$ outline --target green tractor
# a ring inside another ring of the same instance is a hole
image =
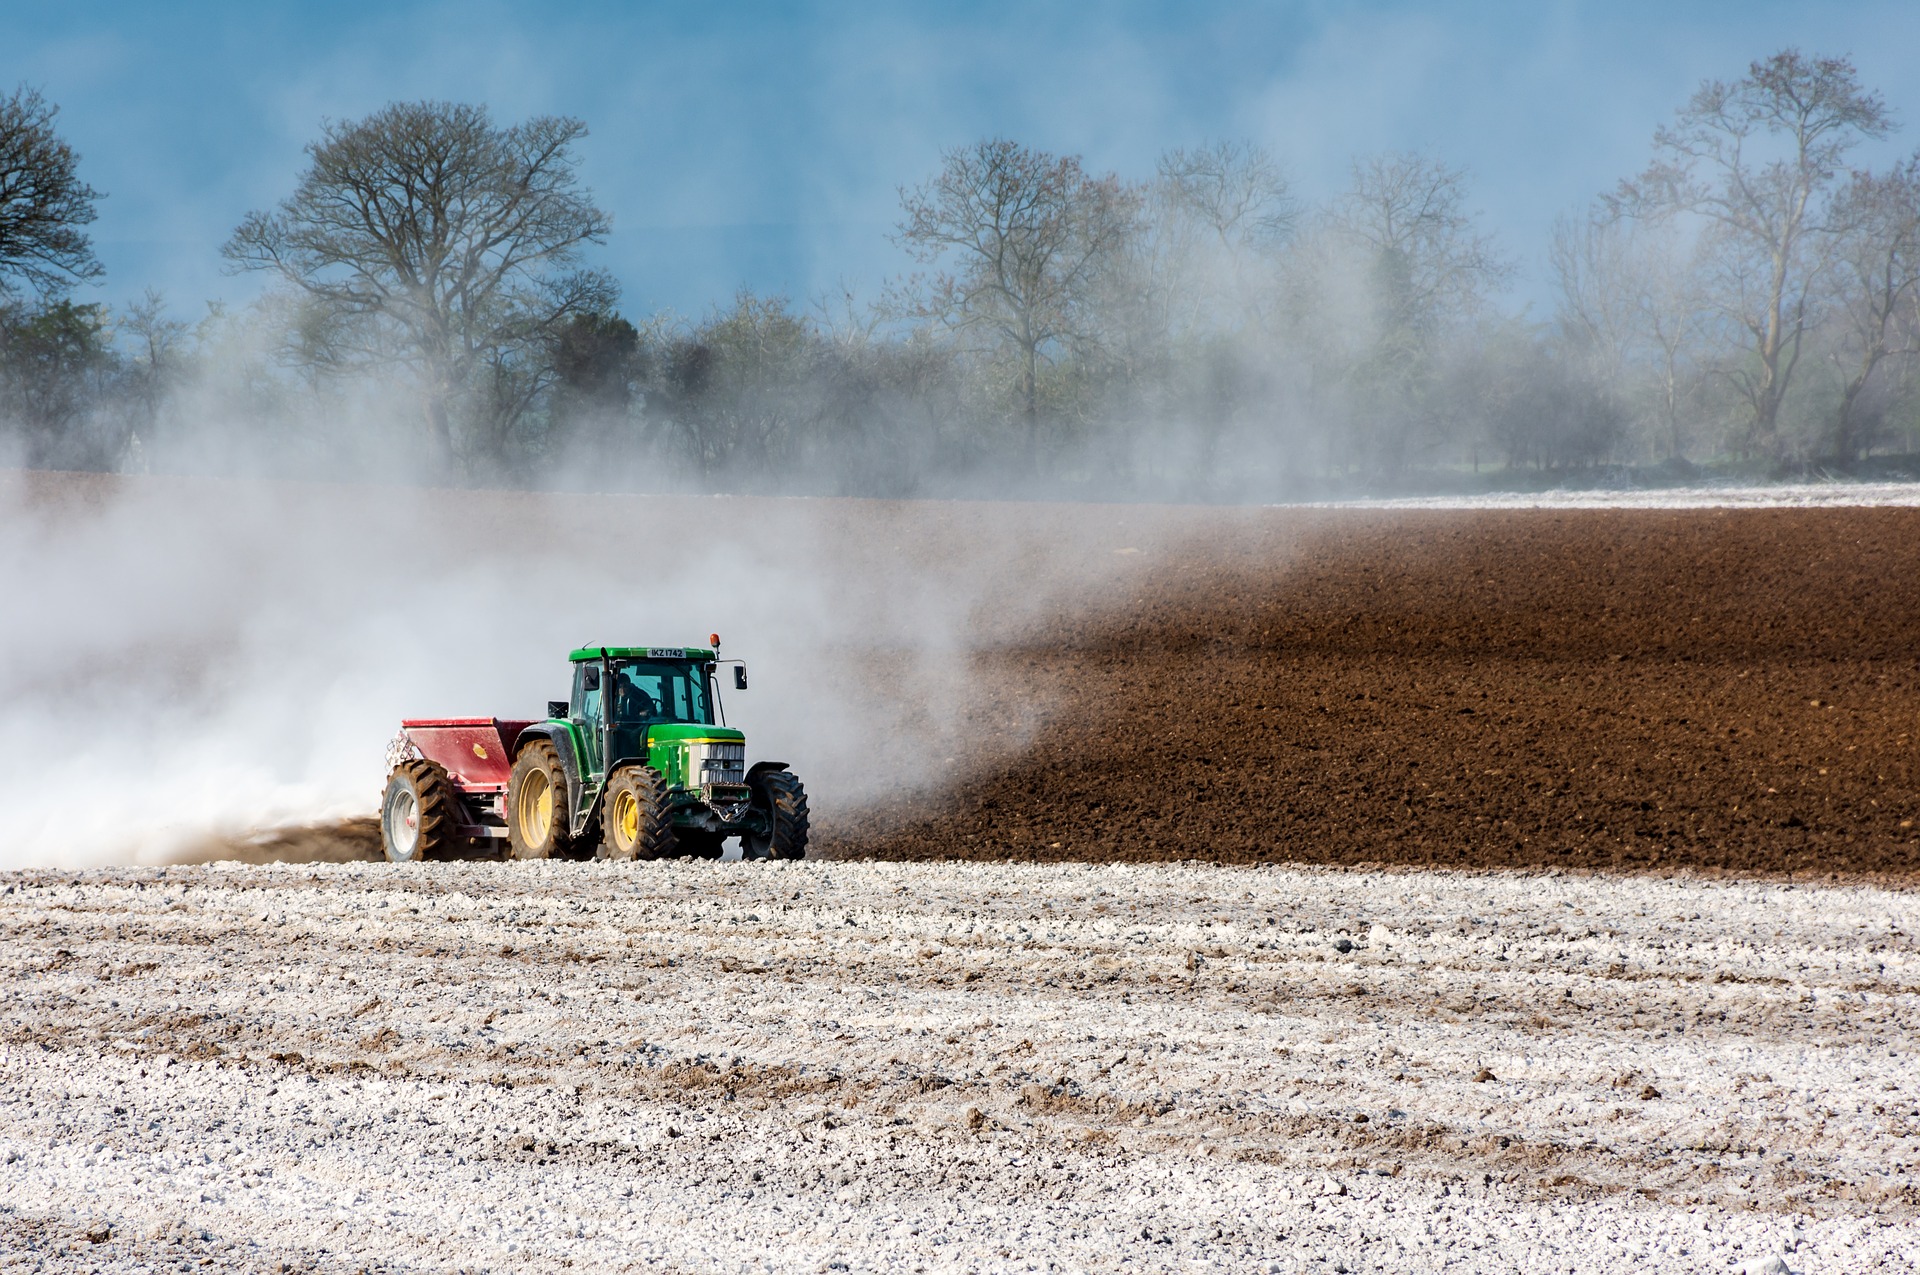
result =
[[[802,858],[806,851],[810,818],[805,790],[784,762],[761,761],[747,767],[744,733],[726,726],[715,679],[720,666],[731,665],[736,689],[748,686],[744,664],[719,660],[717,634],[709,648],[587,647],[570,652],[573,674],[570,699],[549,702],[545,721],[475,718],[406,720],[388,750],[389,776],[379,820],[386,857],[394,861],[452,857],[506,847],[513,858],[595,857],[628,860],[683,856],[718,858],[728,837],[739,837],[743,858]]]

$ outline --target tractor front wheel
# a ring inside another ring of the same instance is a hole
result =
[[[651,860],[671,856],[677,851],[676,835],[667,806],[665,782],[659,772],[648,766],[633,765],[620,768],[609,780],[602,806],[602,832],[598,857],[613,860]]]
[[[444,857],[456,840],[456,792],[447,771],[438,764],[424,759],[404,762],[392,771],[382,802],[380,826],[384,855],[389,862],[411,862]]]
[[[571,810],[566,776],[553,743],[539,738],[520,750],[511,769],[505,810],[511,856],[517,859],[565,858],[571,847],[570,828]]]
[[[749,859],[799,859],[805,857],[809,831],[808,801],[803,786],[796,776],[787,771],[764,771],[748,779],[752,795],[752,808],[759,816],[763,832],[742,835],[742,857]]]

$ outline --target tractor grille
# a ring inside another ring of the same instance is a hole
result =
[[[689,783],[704,789],[716,784],[740,784],[744,782],[746,766],[744,744],[733,742],[697,742],[689,745]]]

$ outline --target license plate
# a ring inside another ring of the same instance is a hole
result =
[[[686,648],[649,648],[649,654],[650,658],[667,659],[687,659]]]

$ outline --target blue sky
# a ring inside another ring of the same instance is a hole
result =
[[[109,276],[91,295],[117,305],[154,285],[188,316],[207,299],[246,300],[263,281],[224,275],[217,249],[242,215],[288,194],[322,119],[353,119],[397,98],[485,101],[501,122],[540,112],[576,115],[588,123],[581,173],[615,223],[597,259],[623,282],[626,312],[700,314],[742,285],[808,300],[846,283],[867,296],[907,263],[885,238],[897,212],[897,187],[928,175],[943,147],[998,133],[1140,177],[1166,147],[1220,137],[1254,139],[1271,149],[1310,200],[1336,192],[1355,154],[1415,149],[1471,170],[1475,204],[1525,270],[1516,297],[1541,297],[1541,264],[1550,223],[1645,163],[1651,132],[1703,77],[1737,77],[1749,61],[1785,46],[1850,55],[1911,126],[1871,160],[1920,145],[1920,5],[1871,0],[1842,3],[1613,3],[1113,4],[415,3],[241,4],[1,0],[0,85],[34,84],[56,103],[87,180],[108,194],[93,232]]]

